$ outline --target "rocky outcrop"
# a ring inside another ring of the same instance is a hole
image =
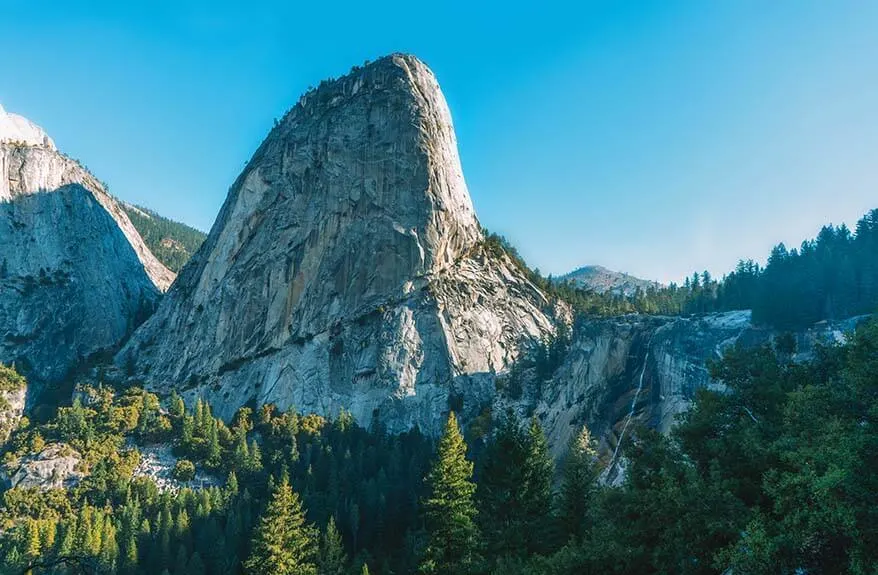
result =
[[[0,245],[4,246],[0,257],[0,362],[13,363],[34,384],[54,383],[64,378],[77,363],[95,353],[118,345],[155,307],[161,292],[173,281],[173,275],[153,257],[117,202],[108,194],[101,183],[75,161],[58,152],[44,132],[27,121],[0,111]]]
[[[43,129],[26,118],[19,115],[6,112],[2,105],[0,105],[0,142],[4,142],[11,143],[23,146],[30,146],[43,148],[54,151],[56,149],[54,142]]]
[[[135,478],[141,477],[148,478],[154,482],[160,492],[176,492],[185,487],[194,488],[202,488],[221,485],[224,483],[216,477],[208,474],[199,469],[192,480],[183,482],[174,477],[174,469],[179,459],[173,453],[173,446],[164,444],[137,447],[140,453],[140,462],[131,475]]]
[[[0,478],[9,488],[37,488],[44,491],[51,489],[70,488],[78,484],[84,475],[80,469],[82,461],[80,454],[68,445],[59,443],[45,446],[38,454],[30,455],[0,467]]]
[[[376,417],[394,432],[416,425],[436,433],[451,401],[471,410],[493,397],[493,375],[506,369],[527,342],[546,336],[554,327],[542,310],[544,297],[507,258],[493,256],[486,250],[461,170],[450,113],[434,76],[424,64],[410,56],[393,54],[306,94],[269,134],[231,190],[208,239],[185,268],[156,313],[132,338],[116,359],[119,365],[133,365],[138,377],[155,389],[182,388],[186,397],[204,396],[226,418],[247,401],[274,402],[281,407],[334,415],[343,406],[366,426]]]
[[[530,403],[545,429],[555,455],[562,456],[571,440],[584,424],[601,440],[605,453],[612,453],[631,425],[640,423],[668,433],[677,415],[687,410],[699,388],[722,389],[722,384],[711,379],[707,366],[708,360],[721,358],[725,350],[734,345],[753,346],[771,342],[779,333],[751,324],[750,311],[736,311],[695,317],[670,317],[634,315],[581,322],[576,328],[569,353],[550,381],[544,384],[542,397]],[[794,334],[797,345],[796,360],[809,359],[818,344],[841,343],[863,318],[858,317],[836,322],[822,322],[809,329]]]

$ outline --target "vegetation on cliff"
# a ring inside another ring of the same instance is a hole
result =
[[[148,247],[160,262],[177,274],[202,244],[206,237],[205,233],[187,225],[164,217],[151,210],[138,206],[122,203],[123,207],[129,218]]]

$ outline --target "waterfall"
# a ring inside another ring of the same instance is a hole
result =
[[[651,344],[652,336],[648,340],[639,378],[637,387],[627,416],[626,417],[615,448],[612,455],[610,462],[601,475],[601,481],[605,483],[611,483],[615,484],[618,477],[609,478],[617,464],[617,459],[627,430],[634,415],[638,399],[643,387],[643,383],[649,356],[649,349]]]

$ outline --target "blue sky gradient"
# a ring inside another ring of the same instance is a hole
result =
[[[392,51],[413,52],[435,70],[452,110],[468,184],[482,224],[509,237],[531,264],[556,275],[590,262],[660,281],[678,280],[698,268],[722,276],[740,257],[762,259],[779,240],[795,246],[827,222],[851,224],[878,203],[878,2],[752,1],[510,3],[448,2],[437,3],[137,2],[6,0],[0,3],[0,102],[8,111],[21,113],[43,126],[65,152],[80,159],[120,197],[207,230],[211,225],[231,183],[272,125],[310,85]]]

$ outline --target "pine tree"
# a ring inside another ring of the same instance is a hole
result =
[[[177,394],[176,390],[173,390],[170,400],[169,409],[169,413],[175,420],[180,419],[184,416],[185,412],[185,405],[181,397]]]
[[[298,495],[290,486],[287,478],[283,477],[274,490],[267,508],[255,532],[252,553],[244,565],[248,573],[270,575],[316,575],[317,571],[314,563],[317,534],[315,529],[305,523],[304,512]]]
[[[580,539],[584,533],[586,516],[589,510],[589,505],[595,493],[595,483],[597,476],[597,451],[588,428],[584,426],[581,431],[571,442],[565,463],[560,498],[560,521],[563,534],[568,538]]]
[[[487,446],[480,475],[479,488],[480,521],[489,556],[493,558],[523,554],[526,548],[525,518],[526,514],[526,482],[527,438],[521,428],[520,421],[511,409],[498,422],[497,427]]]
[[[186,571],[187,575],[205,575],[206,571],[206,568],[200,554],[196,551],[192,556],[189,561]]]
[[[554,472],[554,465],[545,436],[537,419],[532,417],[528,432],[527,443],[527,456],[524,467],[526,491],[523,498],[525,513],[527,554],[546,552],[552,541],[551,532],[553,500],[552,483]]]
[[[422,573],[448,573],[463,574],[473,572],[478,562],[479,533],[475,521],[477,512],[474,501],[476,487],[472,480],[473,464],[465,458],[467,446],[460,432],[454,412],[450,412],[438,448],[436,459],[428,476],[429,494],[424,502],[426,523],[429,534],[429,540],[420,569]]]
[[[39,530],[39,525],[37,521],[33,519],[29,519],[26,524],[26,540],[25,557],[32,562],[40,557],[41,553],[41,540]]]
[[[101,531],[101,543],[100,556],[102,564],[110,571],[115,571],[116,561],[119,555],[119,550],[116,538],[116,529],[112,522],[112,518],[107,514],[104,519]]]
[[[130,535],[125,544],[123,559],[122,558],[123,570],[126,573],[136,573],[138,564],[138,550],[136,537],[132,534]]]
[[[234,470],[229,473],[226,484],[223,491],[224,499],[227,505],[235,497],[239,494],[239,485],[236,474]]]
[[[215,469],[219,467],[221,463],[222,452],[219,440],[218,422],[211,416],[209,407],[205,410],[210,422],[206,424],[207,428],[207,451],[205,465],[211,468]]]
[[[262,454],[258,444],[254,439],[251,443],[249,450],[249,454],[247,462],[247,468],[251,473],[256,473],[262,470]]]
[[[334,518],[330,516],[321,542],[320,555],[318,563],[320,575],[343,575],[346,571],[346,567],[347,559],[345,553],[341,536],[336,526]]]

